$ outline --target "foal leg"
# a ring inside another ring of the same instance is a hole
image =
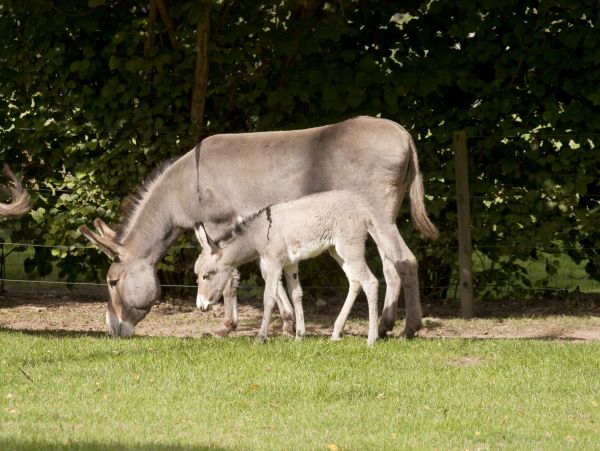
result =
[[[377,328],[378,308],[378,282],[376,278],[369,269],[364,258],[364,242],[361,242],[362,246],[358,246],[347,249],[340,247],[337,251],[337,256],[336,260],[343,261],[342,267],[348,279],[350,286],[347,298],[335,323],[332,339],[339,339],[341,333],[360,288],[364,290],[368,303],[369,320],[368,343],[369,346],[373,345],[377,338],[378,334]],[[346,251],[350,252],[345,255]]]
[[[352,307],[359,292],[361,288],[360,283],[352,279],[346,274],[348,278],[349,284],[349,288],[348,293],[343,305],[342,309],[339,314],[335,322],[331,338],[333,340],[341,340],[342,336],[342,332]]]
[[[266,275],[265,282],[265,288],[263,298],[264,308],[263,319],[256,340],[260,342],[266,341],[273,308],[276,302],[278,284],[280,283],[282,268],[279,266],[271,264],[265,264],[264,266]],[[261,267],[263,267],[263,263],[261,261]]]
[[[279,280],[277,291],[276,301],[283,323],[282,331],[284,336],[294,336],[294,316],[293,309],[282,283]],[[260,264],[261,274],[264,280],[266,280],[266,273],[261,262]]]
[[[302,297],[303,293],[298,276],[298,265],[294,264],[285,268],[284,272],[288,289],[291,295],[293,304],[296,321],[296,340],[301,340],[305,335],[305,326],[302,301]]]
[[[396,319],[398,299],[400,290],[400,278],[405,285],[406,323],[403,334],[408,338],[412,338],[422,325],[422,313],[419,294],[418,273],[418,262],[402,238],[395,224],[381,224],[382,231],[394,245],[395,251],[394,261],[384,258],[383,263],[384,274],[387,286],[383,310],[379,326],[379,336],[383,338],[393,329]]]
[[[217,337],[222,338],[226,336],[231,332],[236,330],[238,322],[237,305],[237,290],[226,287],[223,293],[224,307],[224,318],[222,326],[215,331],[213,335]]]
[[[283,335],[286,336],[293,337],[295,329],[295,321],[294,310],[290,302],[287,294],[283,285],[281,281],[279,281],[277,289],[277,293],[276,300],[279,311],[283,322],[282,331]]]
[[[333,247],[328,250],[330,254],[344,271],[349,283],[349,288],[348,293],[341,310],[335,322],[331,338],[333,340],[341,340],[343,329],[356,298],[361,288],[359,283],[349,276],[344,266],[345,262],[336,251]]]

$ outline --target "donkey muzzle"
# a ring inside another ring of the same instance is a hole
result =
[[[107,311],[106,314],[106,323],[109,329],[111,336],[116,337],[130,337],[134,335],[135,326],[130,323],[126,321],[122,321],[115,315]]]
[[[198,309],[204,311],[208,310],[211,304],[210,301],[203,296],[199,294],[198,293],[196,300],[196,304]]]

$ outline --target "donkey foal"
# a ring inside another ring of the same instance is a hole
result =
[[[237,223],[216,240],[210,238],[201,222],[194,230],[203,249],[195,264],[194,270],[198,277],[198,299],[202,302],[215,303],[224,292],[231,301],[225,300],[226,318],[236,318],[235,307],[235,290],[239,274],[236,268],[245,263],[259,258],[262,272],[265,279],[264,302],[264,313],[257,340],[264,341],[267,337],[268,328],[280,278],[284,274],[295,312],[296,322],[296,338],[301,339],[305,334],[305,328],[302,304],[302,291],[298,277],[298,262],[318,255],[327,250],[341,266],[349,281],[349,291],[341,311],[335,322],[332,339],[339,340],[352,306],[361,288],[365,291],[368,302],[369,321],[368,344],[372,345],[378,337],[377,323],[378,311],[378,281],[367,266],[364,255],[367,233],[373,237],[382,256],[395,262],[397,253],[392,241],[382,231],[364,200],[355,193],[347,191],[330,191],[312,195],[296,200],[267,207]]]

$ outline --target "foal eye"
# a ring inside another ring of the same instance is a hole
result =
[[[203,280],[207,280],[210,279],[211,275],[212,274],[204,274],[202,277]]]
[[[109,287],[114,288],[116,287],[119,280],[120,279],[117,279],[113,280],[109,280],[108,283]]]

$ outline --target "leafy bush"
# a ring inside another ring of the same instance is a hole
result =
[[[464,128],[469,138],[474,247],[495,264],[480,283],[526,283],[526,275],[519,272],[517,260],[538,258],[542,250],[562,248],[577,262],[586,261],[588,276],[600,280],[597,219],[600,191],[597,140],[600,121],[594,113],[600,103],[597,50],[599,6],[595,2],[495,1],[410,1],[399,6],[391,2],[260,2],[251,6],[226,0],[211,4],[209,51],[210,68],[204,134],[304,127],[332,122],[359,114],[382,115],[407,126],[416,138],[428,196],[428,210],[443,232],[440,241],[426,246],[401,216],[400,229],[421,262],[423,284],[433,296],[446,296],[455,264],[456,226],[452,132]],[[172,2],[169,12],[174,28],[157,19],[150,28],[149,7],[122,2],[90,1],[87,6],[73,6],[72,2],[35,0],[28,2],[9,2],[0,7],[0,110],[0,151],[3,160],[23,169],[36,205],[20,230],[14,230],[12,241],[74,246],[84,243],[76,228],[99,217],[115,224],[120,221],[119,204],[158,162],[189,150],[199,124],[190,124],[190,95],[194,70],[196,26],[202,12],[197,2]],[[45,275],[54,265],[68,281],[81,274],[97,280],[108,264],[103,255],[74,247],[67,249],[36,248],[26,270]],[[195,251],[176,248],[169,253],[162,269],[166,277],[182,280],[182,268],[189,268]]]

